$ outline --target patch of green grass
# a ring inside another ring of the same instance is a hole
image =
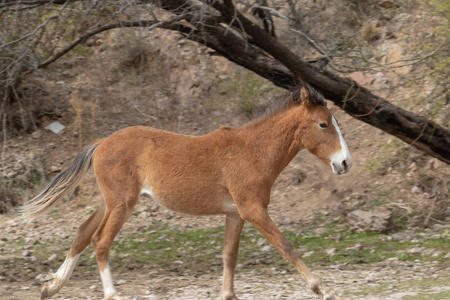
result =
[[[142,267],[167,269],[171,270],[207,273],[221,271],[224,228],[220,227],[208,230],[200,229],[171,229],[167,224],[159,223],[153,223],[137,234],[118,236],[111,247],[111,263],[120,268],[131,268]],[[449,250],[448,241],[444,238],[420,242],[409,242],[387,241],[385,234],[365,232],[361,233],[350,233],[345,227],[340,229],[330,226],[327,232],[318,236],[303,236],[297,233],[289,231],[284,232],[285,236],[292,242],[297,249],[302,249],[302,253],[309,251],[314,251],[310,256],[304,258],[305,263],[313,268],[319,266],[329,266],[335,264],[358,265],[364,264],[368,265],[389,259],[394,257],[403,261],[425,262],[436,261],[446,264],[444,257]],[[295,272],[294,268],[282,258],[276,249],[272,247],[269,251],[261,251],[262,246],[258,242],[262,237],[252,225],[246,224],[243,231],[240,246],[238,261],[242,266],[240,270],[244,272],[260,268],[267,269],[268,265],[280,269]],[[34,246],[34,255],[40,260],[46,260],[51,253],[59,253],[62,260],[71,244],[71,239],[63,241],[59,240],[47,241]],[[412,254],[405,250],[419,245],[427,249],[442,250],[441,254],[435,257]],[[22,240],[8,242],[19,254],[24,244]],[[340,241],[328,238],[329,233],[341,233]],[[348,250],[358,243],[365,247],[361,250]],[[325,250],[336,248],[336,254],[332,256],[328,255]],[[87,264],[95,266],[95,258],[87,258],[83,255],[87,260]]]
[[[210,230],[171,230],[165,225],[157,224],[151,226],[144,232],[138,235],[126,236],[118,240],[113,246],[117,255],[126,253],[130,255],[119,259],[118,263],[124,266],[130,263],[143,263],[158,267],[169,268],[174,266],[174,261],[182,261],[183,268],[190,269],[201,269],[208,272],[212,265],[222,265],[220,257],[223,247],[223,227]],[[326,236],[334,232],[335,228],[330,226],[329,231],[318,237],[305,237],[296,233],[288,231],[284,233],[297,249],[301,248],[305,251],[315,251],[312,255],[304,259],[307,264],[313,267],[318,265],[345,264],[355,265],[376,263],[394,257],[404,261],[444,261],[444,254],[434,257],[422,257],[416,254],[409,254],[406,250],[420,244],[411,242],[386,241],[384,234],[366,232],[360,233],[349,233],[344,227],[340,233],[343,238],[338,242]],[[289,270],[294,269],[281,256],[275,248],[265,252],[261,251],[261,247],[256,242],[263,237],[251,225],[245,224],[240,243],[238,263],[243,265],[244,271],[268,265]],[[421,242],[420,246],[448,252],[447,240],[440,239]],[[364,250],[346,250],[358,243],[363,244]],[[327,254],[326,249],[336,248],[336,253],[333,257]]]

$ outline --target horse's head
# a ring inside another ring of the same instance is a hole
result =
[[[336,120],[327,107],[322,95],[305,83],[302,88],[292,93],[292,99],[301,105],[302,109],[302,129],[301,142],[306,149],[311,153],[315,155],[332,169],[333,173],[340,175],[348,172],[352,165],[352,158],[338,125]]]

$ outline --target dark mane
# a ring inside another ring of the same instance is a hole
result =
[[[289,92],[285,93],[285,95],[275,97],[270,100],[268,106],[267,104],[265,108],[257,110],[260,112],[255,113],[256,117],[253,121],[249,122],[252,123],[263,118],[271,116],[287,110],[293,106],[301,105],[300,94],[301,90],[303,87],[308,91],[310,100],[313,104],[326,106],[325,100],[322,94],[320,93],[307,83],[303,81],[299,81],[296,86],[292,87]]]

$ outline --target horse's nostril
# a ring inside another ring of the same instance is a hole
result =
[[[345,160],[342,162],[342,166],[343,170],[347,170],[348,168],[348,164],[347,160]]]

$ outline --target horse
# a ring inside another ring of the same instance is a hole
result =
[[[52,280],[44,284],[41,291],[41,299],[49,298],[59,291],[68,281],[83,250],[92,242],[94,248],[104,292],[104,299],[121,299],[113,284],[108,259],[111,244],[123,225],[129,217],[141,194],[148,194],[166,208],[179,213],[194,215],[225,215],[225,232],[223,254],[223,277],[222,300],[237,300],[234,289],[234,277],[240,237],[245,220],[250,222],[279,252],[284,258],[294,265],[313,292],[326,300],[341,299],[329,289],[310,271],[293,245],[286,239],[268,214],[271,188],[277,177],[300,150],[306,149],[331,168],[332,172],[339,175],[350,171],[352,159],[336,120],[327,107],[323,96],[304,81],[296,88],[274,102],[262,116],[238,128],[223,127],[202,136],[184,135],[144,126],[128,127],[90,145],[77,156],[69,167],[55,178],[41,193],[23,206],[24,219],[29,221],[49,210],[59,201],[74,189],[92,166],[103,197],[98,209],[78,228],[75,238],[64,262],[53,276]]]

